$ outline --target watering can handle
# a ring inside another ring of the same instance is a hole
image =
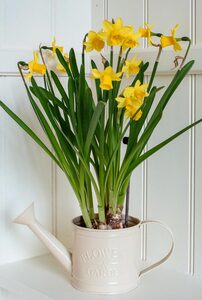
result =
[[[142,221],[140,224],[140,226],[145,225],[150,223],[162,225],[161,226],[164,228],[169,232],[171,239],[171,245],[170,249],[166,255],[158,261],[149,266],[144,269],[140,271],[139,276],[140,276],[156,267],[163,263],[169,258],[173,251],[174,247],[174,239],[173,234],[170,228],[165,224],[161,222],[152,220],[145,220],[147,221]]]

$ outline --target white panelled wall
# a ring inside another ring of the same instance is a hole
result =
[[[193,41],[193,48],[190,55],[196,58],[196,62],[192,72],[184,81],[174,95],[148,147],[156,144],[191,122],[202,116],[202,38],[200,30],[202,23],[200,12],[202,8],[202,2],[198,0],[123,0],[79,0],[75,1],[71,0],[0,0],[0,97],[37,132],[43,135],[30,106],[21,80],[16,68],[16,62],[20,60],[32,60],[32,52],[42,42],[50,42],[55,35],[59,44],[63,45],[68,49],[73,46],[79,52],[84,34],[91,29],[98,30],[104,18],[115,18],[122,16],[125,22],[134,25],[136,29],[146,22],[155,23],[154,31],[168,33],[176,23],[180,23],[179,35],[190,35]],[[44,225],[54,232],[65,245],[71,247],[72,238],[71,227],[71,219],[80,212],[69,184],[66,179],[39,147],[0,109],[0,264],[22,259],[46,253],[46,250],[27,228],[12,224],[12,219],[33,201],[35,202],[37,216]],[[136,170],[131,182],[130,205],[130,213],[144,219],[160,219],[169,225],[174,233],[176,246],[175,251],[167,266],[182,272],[192,274],[202,278],[202,237],[201,233],[202,221],[202,187],[201,183],[202,173],[202,126],[200,125],[195,129],[186,133],[149,160]],[[143,258],[150,260],[155,259],[164,253],[168,245],[167,238],[157,227],[149,228],[143,232]],[[158,86],[165,85],[171,80],[174,54],[169,50],[163,53],[158,76]],[[155,57],[154,49],[139,49],[139,57]]]
[[[13,218],[34,201],[37,215],[41,221],[47,228],[65,239],[67,229],[67,220],[80,213],[69,184],[59,172],[49,158],[41,150],[4,112],[0,109],[0,264],[14,261],[46,253],[46,249],[28,229],[16,225],[12,223]],[[55,35],[57,42],[68,50],[73,46],[76,52],[80,52],[82,47],[82,41],[85,34],[91,27],[91,0],[86,0],[84,6],[82,0],[43,0],[0,0],[0,98],[29,124],[41,137],[45,138],[28,101],[27,96],[17,69],[16,63],[21,60],[28,61],[32,60],[33,52],[41,42],[50,45]]]

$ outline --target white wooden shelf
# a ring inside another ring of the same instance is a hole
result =
[[[62,300],[66,299],[77,300],[93,300],[112,299],[116,298],[116,300],[129,300],[135,299],[142,300],[175,300],[179,299],[188,300],[202,300],[202,280],[169,270],[161,267],[148,274],[144,275],[141,279],[139,287],[129,293],[116,296],[109,296],[93,295],[82,293],[76,290],[70,285],[68,275],[51,255],[45,255],[30,259],[4,265],[0,266],[0,287],[17,296],[23,300]]]

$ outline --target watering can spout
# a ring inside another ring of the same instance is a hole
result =
[[[33,203],[17,217],[13,220],[14,223],[21,224],[29,226],[29,224],[33,224],[31,223],[35,222],[34,211],[34,203]]]
[[[53,255],[63,266],[68,272],[71,272],[71,255],[60,241],[56,239],[57,238],[48,231],[36,220],[34,210],[34,203],[31,204],[31,205],[16,218],[15,218],[13,222],[19,224],[27,225],[39,239],[40,239]]]

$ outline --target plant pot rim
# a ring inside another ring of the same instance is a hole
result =
[[[109,232],[113,233],[118,231],[119,232],[124,231],[124,232],[132,230],[136,227],[138,227],[141,223],[140,219],[135,217],[131,216],[128,217],[128,224],[129,226],[124,228],[114,229],[101,229],[89,228],[85,227],[85,224],[82,215],[75,217],[72,221],[73,226],[78,229],[83,231],[104,232]],[[95,214],[96,217],[98,217],[98,214]],[[124,220],[124,215],[123,218]]]

